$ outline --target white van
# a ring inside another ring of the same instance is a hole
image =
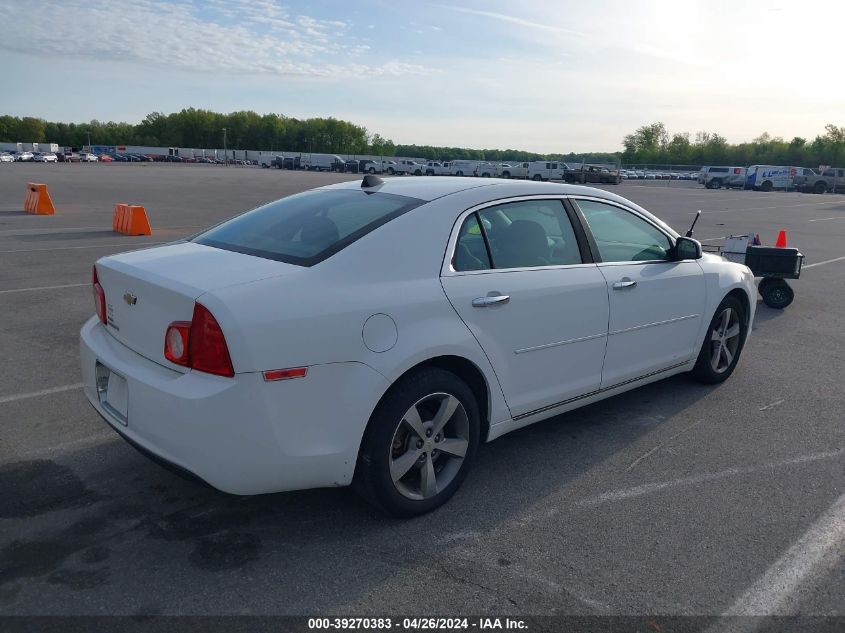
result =
[[[301,167],[308,170],[319,171],[332,171],[333,167],[336,163],[343,162],[340,156],[324,154],[311,154],[303,157],[301,161]]]
[[[497,172],[498,175],[504,178],[528,178],[528,174],[531,163],[529,162],[522,162],[520,163],[502,164]]]
[[[449,174],[457,176],[473,176],[480,161],[462,160],[454,160],[456,161],[451,161]]]
[[[743,172],[745,168],[733,166],[706,166],[701,168],[697,180],[699,184],[703,184],[707,189],[720,189],[726,182],[726,181],[734,176]]]
[[[565,168],[563,163],[552,161],[536,161],[530,163],[528,169],[528,178],[536,181],[545,180],[562,180],[564,177],[564,172]]]
[[[795,178],[803,173],[803,168],[799,167],[791,166],[753,165],[748,168],[746,174],[746,188],[766,192],[778,189],[790,190],[795,186]]]

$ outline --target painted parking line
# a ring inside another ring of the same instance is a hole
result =
[[[83,383],[73,383],[75,384],[64,385],[46,389],[34,392],[24,393],[0,397],[0,404],[19,401],[73,390],[79,389],[83,387]]]
[[[814,263],[805,265],[802,266],[802,270],[825,265],[841,261],[845,261],[845,256],[832,259]]]
[[[7,294],[27,292],[46,290],[51,290],[87,286],[92,285],[90,283],[80,283],[60,285],[36,287],[23,288],[0,290],[0,294]]]
[[[112,247],[127,246],[137,246],[131,242],[116,242],[112,243],[91,245],[66,247],[48,248],[24,249],[4,250],[0,250],[0,253],[23,253],[32,252],[55,251]],[[138,248],[146,246],[168,243],[164,241],[157,241],[155,242],[142,242],[137,244]]]
[[[845,456],[845,448],[839,450],[820,452],[762,464],[754,467],[731,468],[720,471],[662,482],[653,483],[612,491],[578,501],[576,505],[580,507],[590,507],[610,502],[621,501],[679,487],[695,485],[728,478],[739,475],[748,474],[796,465]]]
[[[838,220],[845,219],[845,216],[836,216],[838,217],[819,218],[806,220],[809,222],[827,221],[834,220]]]
[[[824,578],[836,568],[845,555],[845,495],[841,495],[834,503],[783,555],[725,612],[725,616],[752,616],[795,615],[798,607],[796,594],[809,585],[824,582]],[[738,620],[732,623],[738,626],[737,630],[751,630],[763,622]],[[717,623],[720,631],[736,630],[730,626],[725,627]]]

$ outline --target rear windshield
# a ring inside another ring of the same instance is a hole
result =
[[[243,214],[214,227],[192,239],[193,242],[213,247],[298,265],[311,266],[326,259],[385,223],[422,204],[422,200],[397,195],[359,190],[327,190],[306,192],[281,199]]]

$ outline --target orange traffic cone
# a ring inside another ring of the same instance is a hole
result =
[[[777,241],[776,239],[775,247],[779,248],[783,248],[787,247],[787,236],[785,230],[781,229],[778,234]]]

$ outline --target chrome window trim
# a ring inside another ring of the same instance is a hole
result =
[[[495,268],[473,271],[456,271],[452,265],[460,229],[468,216],[487,208],[517,202],[541,200],[554,200],[561,203],[561,212],[569,219],[563,202],[571,195],[553,194],[537,194],[531,195],[516,196],[489,201],[471,207],[460,214],[453,225],[447,245],[445,257],[441,267],[441,277],[452,277],[456,276],[541,270],[553,270],[574,268],[593,267],[597,265],[593,262],[586,263],[512,268]]]

